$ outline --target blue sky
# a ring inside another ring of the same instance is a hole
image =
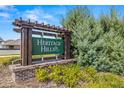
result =
[[[17,18],[22,17],[24,19],[31,19],[33,21],[43,22],[47,24],[58,25],[56,26],[61,26],[60,22],[61,18],[65,16],[68,10],[72,9],[77,6],[70,5],[72,6],[68,5],[70,6],[65,5],[61,6],[57,5],[32,5],[34,6],[30,5],[20,5],[16,6],[12,5],[13,6],[0,6],[0,37],[1,37],[5,40],[12,39],[16,39],[20,38],[20,34],[17,34],[17,33],[13,31],[13,27],[12,23],[16,17]],[[88,7],[96,18],[98,18],[100,13],[102,12],[106,14],[109,13],[109,8],[113,6],[105,6],[107,5],[101,6],[94,5],[92,6],[88,6]],[[123,16],[124,14],[124,6],[114,6],[114,8],[118,11],[118,15],[121,16]]]

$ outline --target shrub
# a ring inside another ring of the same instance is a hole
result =
[[[80,75],[79,77],[80,73],[80,66],[76,65],[71,65],[67,66],[62,70],[63,74],[63,80],[64,84],[68,87],[76,87],[77,86],[79,81],[80,81]]]
[[[96,78],[96,74],[97,74],[96,70],[92,67],[84,67],[80,74],[81,77],[79,78],[85,82],[94,81]]]
[[[56,66],[51,66],[47,67],[49,68],[51,73],[49,75],[50,80],[52,80],[58,84],[62,84],[63,82],[63,76],[62,69],[65,68],[59,65],[54,65]]]
[[[83,87],[96,88],[124,88],[124,78],[121,77],[117,75],[110,73],[101,73],[97,74],[97,76],[95,80],[95,81],[88,82],[85,87],[84,85]]]
[[[59,84],[57,85],[63,84],[67,87],[80,87],[95,88],[95,87],[98,88],[123,88],[124,86],[124,78],[120,76],[110,73],[97,73],[97,71],[92,67],[81,67],[78,65],[72,64],[74,65],[60,65],[50,66],[47,68],[37,68],[35,71],[35,75],[37,80],[40,81],[44,82],[49,81],[53,81],[57,84]]]
[[[36,80],[41,81],[43,81],[44,82],[49,80],[48,75],[48,71],[45,69],[38,68],[35,70],[35,74]]]
[[[46,81],[51,80],[55,82],[55,83],[59,85],[59,84],[63,84],[67,87],[78,87],[78,83],[83,80],[83,81],[92,80],[92,78],[94,78],[96,73],[95,69],[91,68],[93,67],[88,67],[84,68],[84,70],[82,71],[79,65],[73,64],[71,65],[64,65],[60,66],[62,65],[49,66],[48,69],[38,68],[35,70],[35,76],[38,81]]]
[[[79,79],[78,74],[80,71],[80,67],[76,65],[62,65],[64,66],[58,65],[54,65],[56,66],[51,66],[49,67],[51,71],[50,76],[49,74],[50,79],[51,79],[58,84],[64,84],[68,87],[72,87],[76,86],[77,82],[78,84]]]

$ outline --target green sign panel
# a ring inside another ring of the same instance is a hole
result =
[[[63,39],[58,39],[54,38],[56,39],[44,38],[32,37],[32,55],[47,54],[63,54],[64,52],[64,43]]]

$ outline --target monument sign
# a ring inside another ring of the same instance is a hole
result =
[[[16,28],[14,28],[14,31],[21,33],[21,56],[20,61],[21,59],[22,66],[31,65],[32,65],[32,61],[37,60],[41,61],[41,59],[36,59],[32,58],[32,55],[36,55],[49,54],[56,54],[59,56],[56,58],[61,57],[61,59],[70,59],[70,31],[67,29],[49,25],[50,24],[44,25],[44,23],[38,23],[37,21],[35,22],[30,22],[30,20],[26,21],[21,18],[19,19],[15,19],[15,21],[13,23],[14,26],[16,26]],[[33,35],[38,35],[42,37],[33,37]],[[44,35],[48,37],[46,38],[44,38]],[[50,37],[55,37],[53,38],[48,38]],[[46,58],[49,59],[49,58],[50,57]]]

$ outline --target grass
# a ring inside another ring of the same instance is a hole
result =
[[[92,67],[83,67],[83,68],[77,65],[73,64],[74,65],[60,65],[50,66],[47,68],[37,68],[35,71],[36,80],[38,80],[40,82],[47,82],[52,81],[59,85],[64,84],[65,87],[72,87],[89,88],[124,88],[124,77],[114,74],[110,73],[106,73],[100,72],[99,73]]]
[[[11,64],[12,61],[16,59],[18,59],[18,57],[16,56],[13,56],[9,57],[1,57],[0,60],[0,65],[6,65],[4,66]]]
[[[46,57],[50,56],[48,57],[55,56],[57,55],[55,54],[46,54],[42,55],[33,55],[32,58],[37,58]]]
[[[0,55],[1,56],[19,56],[19,54],[8,54],[6,55]]]

